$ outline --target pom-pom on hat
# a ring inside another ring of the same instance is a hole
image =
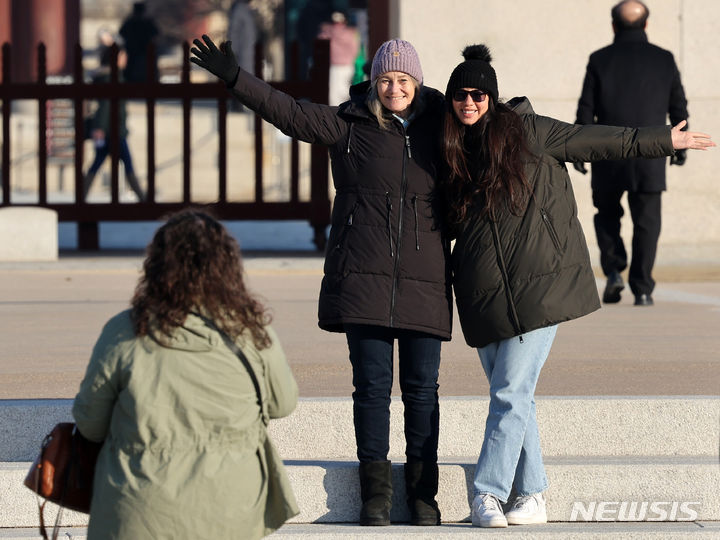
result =
[[[375,54],[372,64],[371,71],[371,80],[374,81],[383,74],[392,71],[398,71],[406,73],[414,78],[421,84],[423,80],[423,74],[419,58],[415,49],[409,42],[398,39],[394,39],[385,42],[380,46]]]
[[[496,74],[490,63],[492,59],[490,52],[487,46],[481,44],[466,46],[462,53],[465,61],[459,64],[453,71],[449,79],[445,95],[447,100],[451,102],[454,91],[463,88],[476,88],[488,93],[493,99],[496,104],[498,100],[498,88]]]

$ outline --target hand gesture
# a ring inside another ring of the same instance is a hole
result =
[[[239,67],[234,53],[231,47],[231,42],[223,42],[219,50],[214,43],[207,35],[202,35],[204,43],[197,39],[192,40],[195,47],[190,49],[191,55],[190,61],[207,70],[230,85],[236,80]]]
[[[693,149],[704,150],[717,145],[711,140],[711,136],[707,134],[697,132],[681,131],[687,123],[684,119],[671,129],[672,142],[674,150]]]

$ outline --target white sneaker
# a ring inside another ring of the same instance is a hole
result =
[[[505,515],[508,524],[513,525],[540,524],[547,523],[546,503],[544,493],[537,493],[532,495],[517,497],[512,503],[510,508]]]
[[[472,521],[472,526],[477,527],[508,527],[508,522],[503,513],[501,505],[497,498],[493,494],[484,493],[476,496],[473,501],[471,517]]]

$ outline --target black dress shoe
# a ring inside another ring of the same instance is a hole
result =
[[[648,294],[641,294],[639,295],[635,295],[635,299],[634,306],[650,306],[654,305],[653,298]]]
[[[621,276],[617,271],[613,271],[608,274],[607,281],[603,296],[603,303],[616,303],[620,302],[621,296],[621,292],[625,287]]]

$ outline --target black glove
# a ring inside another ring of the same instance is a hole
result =
[[[676,165],[681,166],[685,164],[687,154],[687,150],[675,150],[674,154],[670,157],[670,165]]]
[[[587,174],[587,169],[585,166],[584,162],[573,162],[573,167],[579,172],[583,174]]]
[[[229,86],[233,86],[237,78],[239,67],[234,53],[231,47],[231,42],[226,42],[222,43],[219,50],[207,35],[202,35],[204,43],[197,39],[193,40],[194,47],[189,50],[195,56],[191,56],[190,61],[207,70],[224,81]]]

